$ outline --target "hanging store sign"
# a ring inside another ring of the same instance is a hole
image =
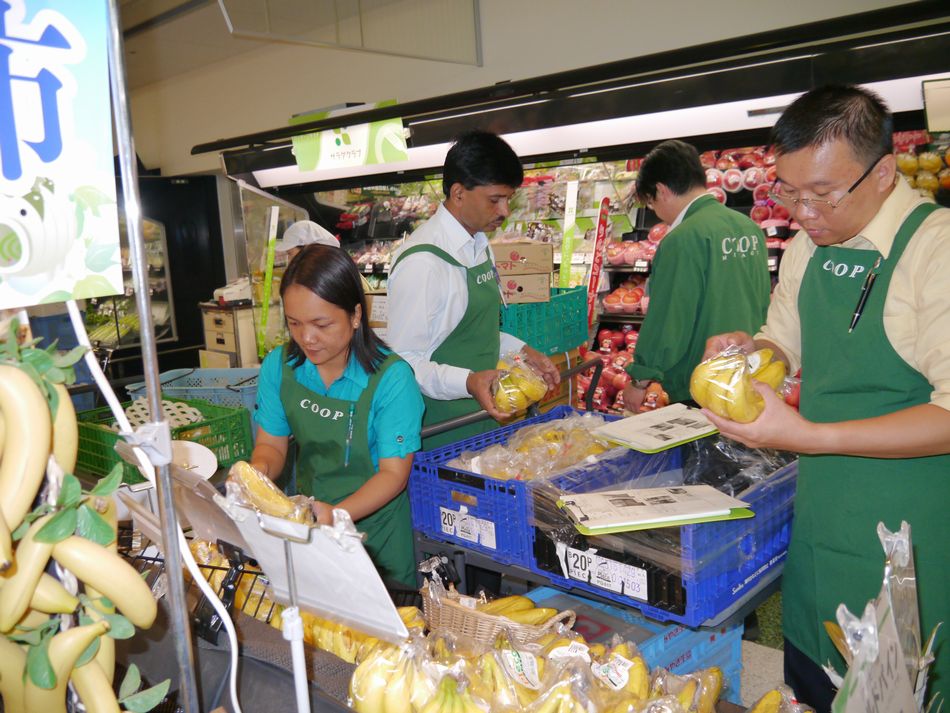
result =
[[[116,199],[107,52],[107,5],[105,0],[85,0],[80,3],[66,3],[56,0],[0,0],[0,309],[116,294],[123,290]]]
[[[292,137],[293,151],[299,171],[312,171],[320,169],[333,169],[408,161],[408,153],[402,120],[399,117],[375,122],[353,125]],[[344,110],[315,112],[292,117],[290,125],[312,122],[344,114],[392,105],[394,100],[372,105],[362,105]]]

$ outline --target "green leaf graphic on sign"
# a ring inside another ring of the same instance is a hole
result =
[[[89,248],[86,254],[85,262],[88,269],[93,272],[102,272],[112,265],[117,263],[114,258],[118,245],[114,244],[109,245],[103,244],[93,244]]]
[[[81,299],[114,294],[118,292],[115,286],[107,279],[101,275],[90,275],[81,280],[74,286],[72,294],[74,299]]]
[[[408,155],[402,122],[400,119],[391,119],[371,123],[368,141],[368,149],[367,164],[375,164],[404,161],[408,160]]]
[[[6,224],[0,223],[0,265],[7,267],[15,264],[22,258],[22,243],[17,233]]]

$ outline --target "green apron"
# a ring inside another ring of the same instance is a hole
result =
[[[396,261],[417,252],[428,252],[452,265],[466,270],[468,301],[466,310],[458,324],[431,356],[433,362],[464,368],[476,372],[495,368],[499,357],[500,339],[499,315],[500,295],[491,258],[486,255],[486,260],[472,268],[466,268],[440,248],[430,245],[418,245],[405,250]],[[425,411],[423,427],[439,423],[481,410],[481,406],[471,397],[448,400],[433,399],[424,395]],[[489,419],[423,439],[423,449],[428,450],[483,433],[497,427],[496,421]]]
[[[283,363],[280,397],[297,444],[297,488],[298,492],[335,505],[359,489],[377,471],[369,452],[368,421],[374,394],[386,369],[400,359],[392,353],[370,377],[367,386],[356,402],[322,396],[298,383],[288,362]],[[366,534],[365,547],[383,577],[413,587],[415,583],[415,565],[408,494],[404,491],[378,510],[355,523],[359,530]]]
[[[783,577],[783,634],[818,665],[831,661],[839,672],[845,671],[843,662],[823,627],[823,621],[835,621],[836,607],[842,602],[859,617],[868,601],[876,597],[882,585],[884,554],[875,529],[880,520],[893,532],[906,520],[912,527],[922,630],[925,639],[939,620],[950,626],[950,529],[950,455],[901,459],[883,459],[829,455],[800,457],[793,533]],[[884,331],[883,308],[893,271],[916,229],[935,206],[929,203],[914,210],[898,231],[888,259],[883,261],[861,317],[852,334],[847,332],[864,279],[880,254],[875,250],[856,250],[834,246],[817,248],[807,267],[800,290],[803,371],[800,413],[813,422],[835,422],[879,416],[929,401],[933,386],[895,352]],[[941,682],[932,681],[930,693],[942,688],[946,696],[950,670],[950,656],[945,628],[939,637],[945,642],[936,663]]]

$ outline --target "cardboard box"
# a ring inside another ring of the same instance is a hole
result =
[[[385,329],[388,324],[388,295],[385,293],[367,293],[366,296],[367,307],[369,315],[369,327],[376,329]]]
[[[550,302],[550,296],[551,272],[536,274],[502,275],[500,280],[504,298],[508,304],[535,303]]]
[[[540,243],[528,241],[521,242],[497,243],[492,245],[496,268],[501,276],[512,275],[522,275],[544,273],[549,273],[553,271],[553,246],[548,243]]]

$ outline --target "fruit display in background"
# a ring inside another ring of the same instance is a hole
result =
[[[715,197],[720,203],[725,204],[727,199],[725,191],[720,187],[714,187],[712,188],[708,188],[706,192]]]
[[[742,186],[747,190],[754,191],[756,187],[765,183],[766,181],[766,174],[763,168],[756,166],[745,170],[743,174]]]
[[[757,203],[763,203],[770,200],[770,192],[772,187],[770,183],[761,183],[753,189],[753,200]]]
[[[706,188],[720,187],[722,186],[723,178],[723,172],[715,168],[707,168],[705,172],[706,176]]]
[[[728,168],[723,175],[723,180],[722,187],[726,192],[735,193],[739,191],[743,188],[743,172],[737,168]]]
[[[940,154],[934,151],[925,151],[917,154],[918,172],[927,171],[933,173],[938,172],[944,166]]]
[[[752,221],[761,226],[762,223],[772,218],[772,209],[767,205],[756,205],[749,211],[749,217]]]
[[[915,177],[915,183],[917,188],[932,193],[936,193],[940,185],[936,174],[929,170],[920,170]]]
[[[665,237],[669,230],[669,225],[661,222],[653,226],[649,231],[647,239],[651,242],[658,243]]]
[[[939,188],[950,192],[950,167],[942,169],[937,175],[939,186]]]
[[[898,169],[900,172],[908,176],[916,174],[919,167],[917,156],[913,153],[908,151],[905,151],[896,153],[896,161]]]

